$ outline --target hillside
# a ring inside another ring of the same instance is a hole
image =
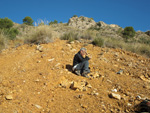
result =
[[[81,113],[85,112],[90,113],[118,113],[133,112],[136,110],[135,106],[139,104],[142,100],[146,99],[150,99],[150,59],[141,56],[134,53],[128,52],[120,49],[116,49],[104,48],[97,47],[83,40],[79,41],[74,41],[71,43],[67,43],[67,41],[55,39],[55,41],[47,44],[42,44],[39,46],[32,44],[24,44],[21,46],[15,48],[11,48],[3,50],[0,54],[0,112],[3,113],[60,113],[60,112],[65,113],[74,113],[78,112]],[[78,76],[71,72],[71,68],[73,60],[74,54],[78,52],[81,47],[85,47],[92,58],[90,60],[90,65],[91,73],[89,74],[90,78],[86,78]]]

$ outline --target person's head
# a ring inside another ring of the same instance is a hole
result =
[[[80,51],[80,53],[82,56],[87,55],[87,51],[86,48],[81,48]]]

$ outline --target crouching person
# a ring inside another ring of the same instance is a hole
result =
[[[75,55],[73,61],[73,68],[72,69],[75,74],[83,76],[88,78],[87,74],[90,73],[89,65],[89,61],[87,60],[91,59],[87,56],[87,52],[85,48],[81,48],[79,52],[76,54]]]

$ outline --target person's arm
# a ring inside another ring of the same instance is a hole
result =
[[[84,59],[81,54],[78,53],[77,55],[80,61],[82,62],[90,59],[87,55]]]

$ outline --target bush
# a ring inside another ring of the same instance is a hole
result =
[[[33,25],[33,21],[34,22],[31,17],[27,16],[23,19],[23,23],[27,25]]]
[[[17,34],[18,36],[19,32],[16,28],[12,28],[10,29],[5,30],[5,34],[6,34],[10,37],[8,37],[10,40],[14,40],[16,37]]]
[[[94,31],[90,30],[85,30],[87,31],[82,32],[80,38],[81,36],[81,39],[91,40],[95,39],[92,37],[96,37],[96,33]]]
[[[69,32],[70,33],[66,33],[59,39],[64,40],[69,40],[67,41],[71,42],[75,40],[78,40],[78,34],[77,33]]]
[[[77,15],[73,15],[73,17],[79,17]]]
[[[123,32],[123,37],[127,39],[133,38],[135,35],[135,31],[133,27],[125,27],[124,31]]]
[[[44,28],[46,27],[42,27],[40,28],[35,32],[33,33],[29,36],[25,38],[24,43],[31,44],[29,43],[38,44],[45,44],[53,41],[52,34],[49,30],[49,29]]]
[[[58,24],[58,21],[56,20],[52,21],[48,24],[50,25],[54,24]]]
[[[102,38],[98,37],[99,38],[95,38],[92,43],[97,46],[102,47],[104,44],[104,40]]]
[[[7,18],[0,18],[0,29],[8,29],[12,27],[13,25],[13,21]]]
[[[150,31],[146,31],[145,33],[150,36]]]

